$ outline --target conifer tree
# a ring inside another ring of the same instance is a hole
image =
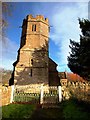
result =
[[[68,66],[72,72],[73,72],[79,75],[84,78],[84,79],[89,81],[90,79],[90,21],[86,19],[85,19],[80,20],[79,18],[79,23],[82,34],[81,36],[80,34],[80,42],[76,42],[72,40],[70,40],[70,46],[69,46],[71,50],[70,56],[68,56]]]

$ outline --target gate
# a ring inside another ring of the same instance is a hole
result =
[[[37,88],[29,86],[28,87],[26,86],[21,87],[19,86],[15,86],[14,90],[13,99],[14,102],[25,103],[29,103],[44,104],[55,104],[61,102],[62,98],[61,93],[61,86],[56,87],[58,86],[50,86],[52,87],[48,86],[47,87],[43,86],[38,86]]]
[[[49,87],[49,92],[47,93],[44,92],[43,99],[43,104],[54,104],[59,103],[59,96],[58,87],[56,86],[51,86],[53,87]]]
[[[14,99],[13,97],[14,102],[25,103],[35,103],[39,104],[40,102],[40,92],[32,91],[31,93],[30,89],[36,89],[34,88],[33,88],[29,86],[30,87],[20,87],[22,88],[17,87],[15,88],[14,93]]]

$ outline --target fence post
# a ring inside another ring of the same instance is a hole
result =
[[[59,96],[59,102],[63,101],[62,100],[62,93],[61,86],[58,86],[58,90]]]
[[[11,88],[11,94],[10,103],[14,102],[13,101],[14,93],[14,85],[12,85]]]
[[[40,104],[43,104],[43,96],[44,92],[43,89],[43,85],[41,85],[40,96]]]

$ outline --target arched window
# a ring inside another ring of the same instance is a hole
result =
[[[31,59],[31,65],[33,65],[33,59]]]
[[[36,31],[36,24],[33,24],[32,27],[32,31]]]

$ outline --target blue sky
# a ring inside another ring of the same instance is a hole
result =
[[[69,41],[70,39],[74,40],[79,41],[80,31],[78,21],[78,17],[81,18],[87,18],[88,16],[88,3],[86,2],[12,2],[12,4],[14,7],[12,11],[12,16],[10,17],[6,17],[9,23],[9,25],[7,29],[7,37],[4,38],[8,41],[1,47],[3,47],[2,52],[2,65],[0,65],[6,69],[13,69],[13,62],[16,61],[17,57],[17,52],[19,48],[20,44],[21,30],[22,29],[18,27],[22,25],[23,18],[24,19],[28,14],[32,14],[34,16],[40,14],[45,16],[45,18],[48,18],[50,26],[52,26],[51,28],[49,38],[50,36],[49,45],[49,55],[58,65],[57,70],[60,71],[70,71],[67,65],[67,57],[69,54],[70,49],[69,48]]]

